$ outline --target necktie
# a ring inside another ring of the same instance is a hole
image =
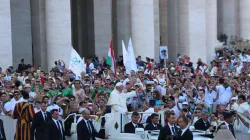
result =
[[[182,135],[182,130],[179,130],[178,136],[181,137]]]
[[[47,115],[45,111],[44,113],[44,119],[46,122],[47,119]]]
[[[155,125],[155,129],[158,130],[157,127],[157,125]]]
[[[61,135],[61,140],[62,140],[62,131],[58,120],[57,122],[57,126],[59,131]]]
[[[92,130],[90,124],[89,120],[88,122],[87,120],[87,126],[90,133],[91,134],[92,134]]]
[[[172,125],[172,130],[174,136],[175,134],[175,130],[173,126]]]

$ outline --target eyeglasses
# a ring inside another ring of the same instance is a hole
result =
[[[14,94],[14,96],[19,96],[21,94]]]

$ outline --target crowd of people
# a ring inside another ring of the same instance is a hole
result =
[[[124,113],[129,112],[133,112],[131,122],[125,125],[124,131],[127,133],[134,133],[137,127],[145,128],[145,130],[160,130],[159,140],[171,139],[193,139],[193,136],[188,127],[193,125],[195,129],[212,132],[217,132],[224,124],[235,138],[235,128],[232,124],[233,119],[236,115],[245,126],[249,129],[250,81],[250,50],[233,48],[223,48],[216,51],[216,57],[209,65],[200,59],[195,62],[191,62],[190,57],[185,55],[181,56],[179,53],[176,58],[176,62],[163,61],[156,63],[149,58],[146,59],[146,62],[142,61],[140,55],[136,58],[138,70],[131,70],[130,73],[126,73],[122,57],[118,58],[116,64],[116,73],[113,73],[105,62],[105,58],[99,60],[95,57],[86,60],[87,66],[86,72],[82,72],[80,77],[76,77],[74,73],[65,66],[64,62],[60,60],[55,62],[55,66],[48,72],[44,71],[41,66],[34,66],[25,64],[23,58],[15,71],[12,66],[5,70],[0,69],[0,107],[1,115],[11,116],[14,119],[18,119],[15,138],[18,140],[43,139],[63,140],[66,136],[70,136],[71,121],[65,123],[64,129],[61,120],[65,118],[72,113],[80,113],[84,117],[78,122],[85,124],[86,128],[79,127],[78,131],[91,132],[91,135],[78,135],[79,139],[99,137],[106,138],[103,132],[96,132],[92,124],[88,121],[91,115],[98,116],[91,119],[98,119],[107,113],[116,112]],[[153,113],[145,122],[138,120],[139,112]],[[165,126],[159,125],[159,111],[164,111],[166,115]],[[148,123],[145,127],[139,123]],[[50,129],[44,128],[48,123]],[[4,137],[0,132],[0,140]]]

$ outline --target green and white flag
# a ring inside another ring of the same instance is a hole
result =
[[[107,58],[106,59],[106,64],[110,66],[111,67],[111,71],[115,74],[116,74],[116,64],[114,52],[113,47],[112,41],[111,39],[110,46]]]

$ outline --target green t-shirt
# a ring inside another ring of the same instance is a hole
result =
[[[60,91],[56,89],[57,90],[51,90],[48,92],[48,96],[51,97],[57,95]]]
[[[34,91],[34,86],[31,86],[30,89],[33,93]],[[39,89],[42,90],[43,89],[42,85],[39,85]]]
[[[65,96],[72,95],[73,93],[72,89],[70,88],[66,89],[63,89],[62,91],[62,95]]]
[[[96,93],[95,92],[96,89],[94,88],[90,90],[90,94],[88,95],[93,99],[91,100],[95,100]],[[98,88],[97,91],[102,91],[103,93],[104,89],[105,88],[100,87],[102,88]]]
[[[107,95],[108,93],[108,97],[110,97],[110,95],[113,90],[109,89],[108,88]]]

